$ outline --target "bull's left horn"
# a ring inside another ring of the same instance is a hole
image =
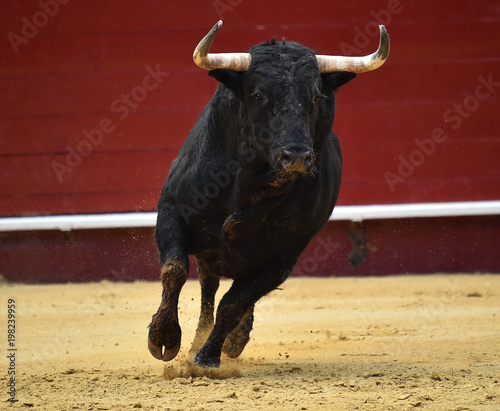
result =
[[[251,61],[251,57],[249,53],[217,53],[219,54],[208,53],[210,47],[217,33],[222,26],[222,20],[219,20],[206,36],[202,39],[195,49],[193,55],[193,59],[196,65],[206,70],[223,69],[227,69],[235,71],[247,71]]]
[[[380,25],[380,39],[379,46],[376,52],[366,56],[360,57],[332,56],[324,55],[318,55],[316,56],[319,68],[321,73],[329,73],[341,71],[344,71],[356,73],[362,73],[377,69],[387,60],[390,49],[390,37],[383,25]]]

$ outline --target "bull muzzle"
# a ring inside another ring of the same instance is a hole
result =
[[[376,69],[382,65],[387,59],[390,51],[390,37],[383,25],[380,25],[380,36],[379,47],[374,53],[361,57],[318,55],[316,56],[320,73],[331,73],[340,71],[344,71],[356,73],[362,73]],[[247,71],[251,62],[251,57],[250,53],[208,53],[209,49],[222,25],[222,20],[219,20],[206,36],[202,39],[195,49],[193,56],[194,62],[200,67],[207,70],[222,69],[227,69],[235,71]]]
[[[312,151],[305,147],[294,146],[283,149],[279,155],[278,161],[281,166],[283,171],[287,173],[297,172],[298,173],[309,173],[311,170],[313,165],[314,159]]]

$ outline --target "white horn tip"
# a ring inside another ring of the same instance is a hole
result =
[[[385,36],[389,37],[390,40],[390,35],[389,35],[385,26],[383,25],[379,25],[379,29],[380,29],[381,36]]]

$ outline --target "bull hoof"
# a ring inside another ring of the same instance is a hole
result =
[[[165,362],[170,361],[176,357],[179,351],[180,347],[180,345],[171,349],[165,349],[163,352],[163,347],[159,345],[155,345],[151,340],[152,339],[148,338],[148,347],[151,354],[157,359],[165,361]]]
[[[148,347],[151,354],[157,359],[165,361],[169,361],[175,358],[179,352],[181,340],[181,329],[176,321],[167,318],[163,315],[164,311],[160,311],[153,316],[152,322],[150,326],[148,338]]]
[[[204,357],[198,353],[194,359],[194,363],[201,367],[208,368],[219,368],[220,366],[220,357]]]
[[[249,337],[247,338],[239,336],[236,336],[231,333],[227,338],[221,350],[230,358],[236,358],[240,356],[249,340]]]
[[[151,342],[150,338],[148,338],[148,347],[151,354],[157,359],[161,360],[163,359],[162,348],[162,347],[156,345]]]
[[[245,313],[238,326],[232,330],[226,338],[224,343],[222,347],[222,351],[230,358],[236,358],[240,356],[250,339],[250,333],[252,329],[253,321],[253,306]]]

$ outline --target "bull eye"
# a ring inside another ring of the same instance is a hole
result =
[[[255,100],[255,101],[259,102],[263,102],[266,98],[263,94],[259,92],[255,92],[254,94],[253,92],[253,96]]]
[[[315,106],[319,105],[319,104],[322,100],[326,100],[329,98],[325,95],[321,94],[318,94],[314,96],[312,101]]]

